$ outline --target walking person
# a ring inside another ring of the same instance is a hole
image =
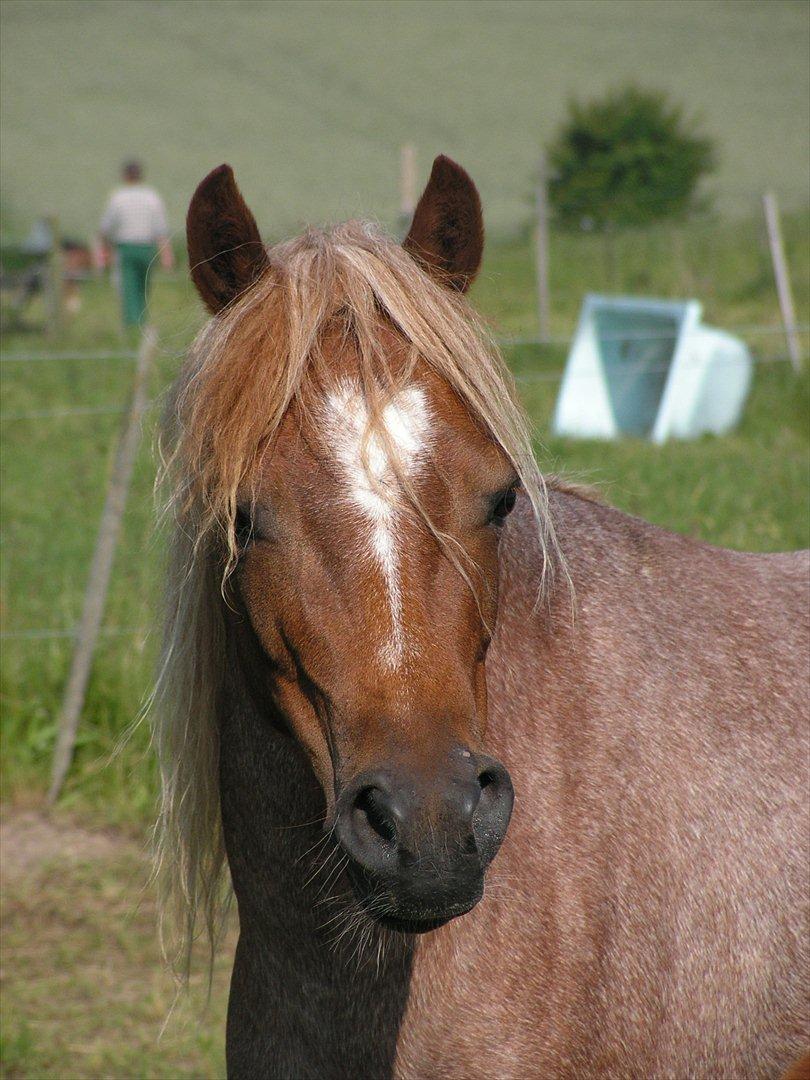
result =
[[[169,233],[165,206],[159,194],[143,182],[143,169],[140,162],[131,159],[122,166],[122,185],[111,194],[100,224],[100,249],[102,266],[109,265],[113,247],[117,254],[124,329],[141,326],[145,319],[147,304],[147,273],[159,253],[162,268],[169,270],[173,268],[173,255],[169,240]]]

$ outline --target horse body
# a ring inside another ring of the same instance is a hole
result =
[[[225,855],[239,908],[240,930],[229,1005],[226,1057],[231,1078],[380,1078],[729,1077],[779,1077],[807,1047],[808,841],[808,556],[753,556],[714,549],[645,524],[540,476],[507,374],[460,296],[477,272],[483,243],[480,202],[467,173],[440,157],[402,248],[360,224],[312,234],[267,252],[226,165],[202,181],[188,212],[189,255],[195,284],[214,317],[190,356],[169,408],[175,529],[157,735],[164,781],[159,853],[166,893],[178,906],[187,955],[199,913],[214,926]]]
[[[544,607],[536,607],[539,566],[529,515],[516,512],[503,539],[501,582],[504,609],[488,663],[490,694],[489,746],[510,768],[518,795],[509,834],[490,874],[485,899],[469,915],[425,936],[406,938],[374,929],[335,945],[334,908],[321,903],[324,893],[344,895],[350,887],[332,862],[318,876],[323,795],[297,745],[280,729],[268,739],[269,701],[256,708],[243,667],[262,662],[243,622],[234,619],[232,679],[223,726],[222,797],[230,864],[239,903],[241,934],[234,974],[229,1025],[229,1072],[234,1076],[553,1077],[557,1076],[776,1077],[802,1052],[807,1022],[803,972],[807,957],[807,748],[802,726],[808,710],[807,689],[788,674],[808,652],[806,556],[745,556],[689,541],[562,490],[550,500],[577,597],[573,613],[566,586]]]

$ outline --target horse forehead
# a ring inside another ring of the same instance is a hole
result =
[[[361,484],[370,479],[380,483],[391,470],[390,453],[396,454],[398,467],[405,472],[414,472],[423,460],[433,435],[434,419],[425,386],[413,383],[403,387],[384,404],[374,425],[365,399],[359,386],[348,379],[327,395],[324,405],[323,435],[328,450],[338,458],[353,484]]]

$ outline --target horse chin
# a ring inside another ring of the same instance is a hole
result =
[[[437,929],[446,924],[454,915],[440,918],[420,920],[385,917],[379,917],[374,921],[384,929],[404,934],[424,934]]]
[[[386,907],[382,910],[378,899],[373,896],[357,896],[358,903],[367,916],[384,929],[404,934],[424,934],[438,929],[454,919],[470,912],[478,903],[483,895],[483,886],[475,895],[466,900],[434,907],[405,905]]]
[[[376,916],[375,920],[382,928],[404,934],[424,934],[440,928],[445,925],[453,919],[466,914],[476,906],[480,898],[471,903],[434,917],[418,918],[411,916]]]

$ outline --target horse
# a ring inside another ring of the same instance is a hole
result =
[[[404,243],[361,221],[315,230],[267,249],[227,164],[207,175],[192,197],[186,222],[191,277],[210,315],[170,393],[160,442],[171,535],[164,642],[154,705],[162,785],[157,854],[166,926],[175,928],[173,960],[186,971],[196,935],[216,939],[232,888],[240,920],[227,1015],[226,1054],[230,1078],[383,1078],[780,1077],[808,1049],[808,553],[759,555],[724,550],[654,527],[540,471],[509,371],[465,295],[480,266],[484,240],[480,197],[467,172],[444,156],[437,158]]]

